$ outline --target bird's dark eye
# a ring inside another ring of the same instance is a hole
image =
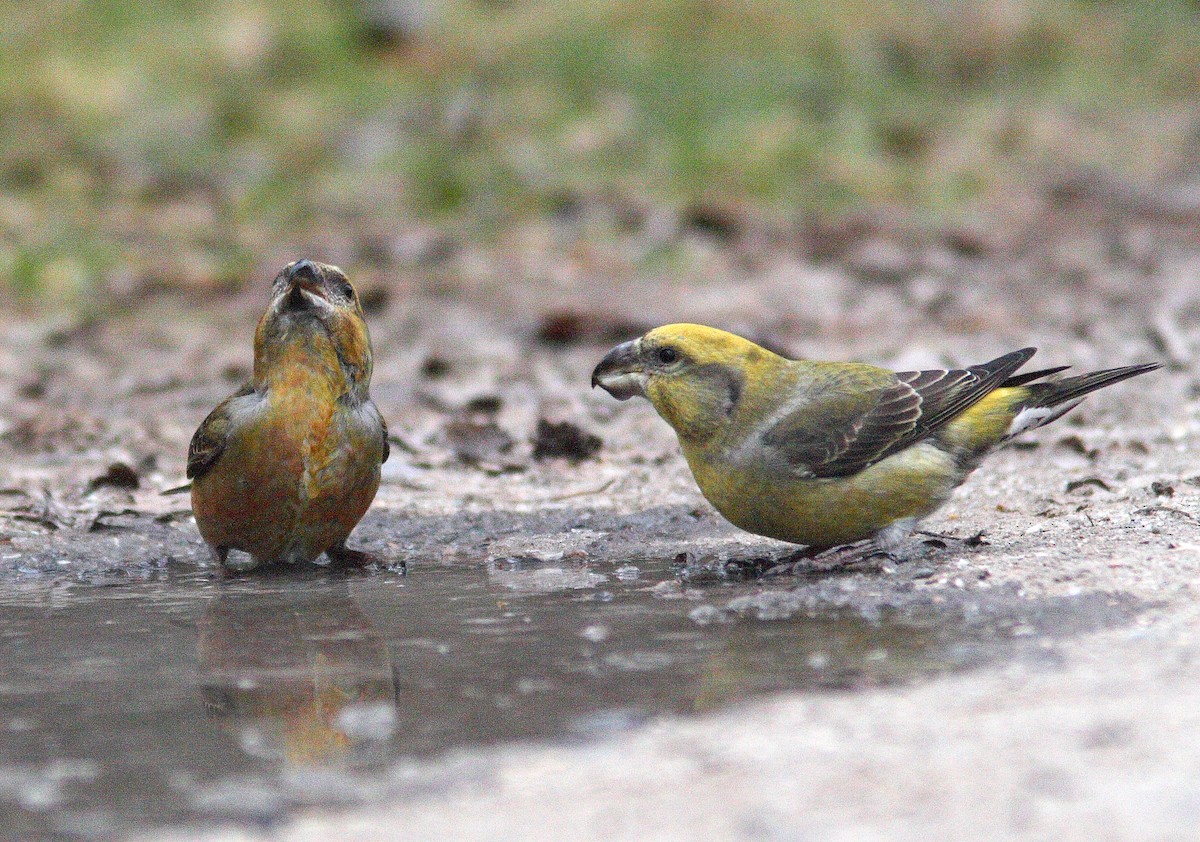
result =
[[[354,288],[347,279],[338,277],[333,277],[330,282],[331,290],[339,297],[348,300],[353,300],[355,295]]]
[[[657,350],[657,356],[658,362],[665,365],[670,364],[678,360],[679,356],[678,352],[673,348],[667,347]]]

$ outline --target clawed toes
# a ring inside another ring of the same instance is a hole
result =
[[[340,568],[360,568],[373,567],[390,568],[402,573],[406,572],[406,564],[403,560],[396,564],[390,563],[382,557],[370,552],[342,547],[338,548],[330,548],[326,553],[333,567]]]
[[[383,560],[373,553],[341,547],[327,549],[327,554],[332,564],[339,567],[351,567],[360,568],[374,565],[383,566]]]
[[[965,538],[961,538],[951,535],[929,531],[919,530],[915,533],[923,538],[921,544],[938,549],[944,549],[951,545],[959,545],[969,548],[974,548],[989,543],[985,540],[983,532],[979,532]]]

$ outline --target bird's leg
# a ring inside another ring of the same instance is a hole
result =
[[[229,552],[229,547],[210,545],[206,545],[218,578],[226,578],[229,574],[226,564]]]
[[[898,564],[907,563],[919,554],[913,551],[911,538],[915,532],[916,518],[903,518],[892,523],[877,532],[872,538],[868,539],[862,553],[857,560],[861,561],[876,560]]]
[[[907,560],[909,553],[901,552],[916,528],[916,518],[903,518],[893,522],[876,533],[871,542],[877,549],[875,553],[870,553],[867,557],[881,555],[899,563]]]

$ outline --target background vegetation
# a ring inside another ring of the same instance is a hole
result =
[[[236,284],[270,245],[430,224],[482,239],[503,237],[517,225],[599,203],[675,213],[699,201],[783,220],[895,204],[935,220],[983,214],[1026,181],[1046,173],[1092,168],[1149,181],[1177,176],[1195,159],[1200,87],[1200,8],[1194,1],[1008,0],[412,0],[348,3],[279,0],[136,3],[8,0],[0,3],[6,31],[0,70],[0,279],[24,301],[72,302],[145,281],[206,287]],[[625,224],[619,212],[600,226]]]

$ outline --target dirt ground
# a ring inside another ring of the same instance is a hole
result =
[[[624,551],[644,557],[749,558],[787,549],[724,524],[695,489],[670,430],[643,401],[618,402],[588,387],[588,372],[608,347],[633,330],[675,320],[723,326],[801,357],[860,360],[905,369],[976,363],[1028,344],[1040,349],[1033,366],[1071,365],[1081,370],[1162,359],[1167,368],[1092,396],[1077,412],[988,460],[927,527],[964,538],[982,532],[982,546],[946,548],[910,565],[869,567],[842,575],[747,582],[729,611],[789,613],[810,598],[893,590],[928,595],[1010,588],[1014,599],[1101,593],[1138,605],[1130,621],[1055,644],[1053,659],[1006,663],[886,688],[777,695],[692,718],[665,718],[587,745],[525,744],[462,751],[396,770],[403,794],[375,807],[305,813],[268,832],[241,828],[178,832],[181,839],[863,839],[995,838],[1193,839],[1200,802],[1200,397],[1200,261],[1195,218],[1161,209],[1112,209],[1099,201],[1048,210],[1030,224],[937,233],[885,216],[830,230],[680,229],[675,263],[648,275],[623,243],[599,247],[560,222],[526,230],[524,240],[491,246],[427,243],[430,232],[406,232],[406,256],[364,267],[356,277],[368,301],[377,362],[372,392],[396,438],[378,498],[356,535],[359,545],[413,568],[515,555],[588,560]],[[248,374],[251,333],[276,266],[271,255],[245,292],[210,300],[146,288],[90,319],[34,318],[9,325],[0,341],[0,581],[53,577],[100,582],[165,567],[207,564],[184,498],[158,494],[181,481],[189,436],[208,410]],[[563,457],[538,420],[569,424],[603,442],[594,455],[585,436],[570,439]],[[312,258],[352,265],[351,249],[324,242]],[[487,535],[487,525],[502,514],[506,533]]]

